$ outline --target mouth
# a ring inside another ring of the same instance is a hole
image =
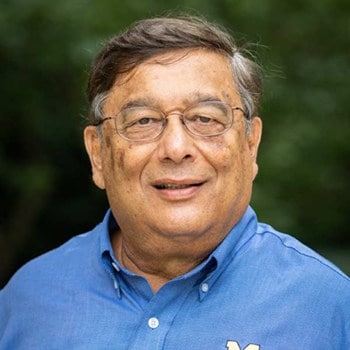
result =
[[[185,189],[193,187],[198,187],[204,184],[202,183],[204,182],[201,182],[197,183],[180,184],[168,183],[163,183],[154,185],[155,188],[159,190],[178,190]]]
[[[156,181],[152,184],[158,195],[162,198],[168,201],[186,201],[192,199],[201,193],[201,190],[207,181],[200,179],[191,179],[186,179],[179,180],[171,179],[160,179]]]

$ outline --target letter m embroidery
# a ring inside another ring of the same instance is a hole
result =
[[[260,350],[260,346],[255,344],[250,344],[245,347],[246,348],[241,349],[241,348],[238,343],[239,342],[233,341],[227,341],[226,345],[227,349],[228,350]]]

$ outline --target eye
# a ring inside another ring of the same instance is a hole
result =
[[[212,103],[201,103],[197,105],[192,107],[185,112],[186,116],[185,117],[188,122],[199,127],[209,127],[220,124],[223,125],[227,124],[229,113],[228,109],[224,104],[211,102]]]
[[[124,109],[118,116],[116,119],[116,125],[118,133],[128,140],[133,140],[137,141],[146,140],[151,140],[158,136],[161,133],[164,122],[164,116],[159,110],[147,107],[134,107],[132,108]]]
[[[120,129],[135,128],[139,128],[152,127],[158,123],[162,120],[162,115],[156,110],[140,107],[136,107],[134,108],[126,109],[120,113],[119,118],[117,118],[117,122],[120,126]]]
[[[196,135],[210,136],[214,135],[218,135],[224,132],[230,121],[230,117],[229,112],[225,104],[218,102],[211,102],[209,103],[201,103],[188,109],[185,113],[184,118],[185,123],[190,132]]]
[[[160,123],[162,123],[162,120],[158,118],[149,116],[143,116],[130,122],[127,126],[128,127],[137,128],[137,127],[141,128],[145,128],[154,127]]]
[[[202,123],[206,123],[210,122],[211,118],[211,117],[202,113],[187,113],[186,116],[186,118],[188,121],[198,123],[196,122]]]
[[[194,114],[196,115],[192,115],[188,120],[193,124],[203,126],[207,126],[218,123],[219,122],[215,116],[213,116],[206,114]]]
[[[197,121],[204,124],[207,124],[214,121],[213,120],[211,117],[198,115],[193,118],[194,121]]]
[[[134,122],[134,124],[143,125],[148,125],[152,123],[153,121],[154,123],[154,119],[148,117],[144,117]]]

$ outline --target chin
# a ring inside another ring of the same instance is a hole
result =
[[[162,236],[171,237],[175,238],[176,236],[180,239],[191,240],[195,239],[204,235],[211,229],[211,225],[203,220],[198,220],[198,216],[193,222],[193,217],[191,218],[183,218],[175,219],[173,218],[163,224],[157,224],[157,231],[160,232]]]

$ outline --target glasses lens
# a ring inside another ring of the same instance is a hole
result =
[[[199,135],[208,136],[212,136],[221,134],[231,127],[232,123],[232,110],[230,106],[220,102],[210,102],[206,103],[201,103],[185,111],[184,116],[184,121],[188,129],[193,133]]]
[[[120,135],[127,139],[132,140],[149,140],[157,137],[162,131],[163,126],[164,122],[164,118],[161,112],[149,108],[139,107],[133,108],[128,108],[120,112],[115,119],[116,123],[116,127]]]

